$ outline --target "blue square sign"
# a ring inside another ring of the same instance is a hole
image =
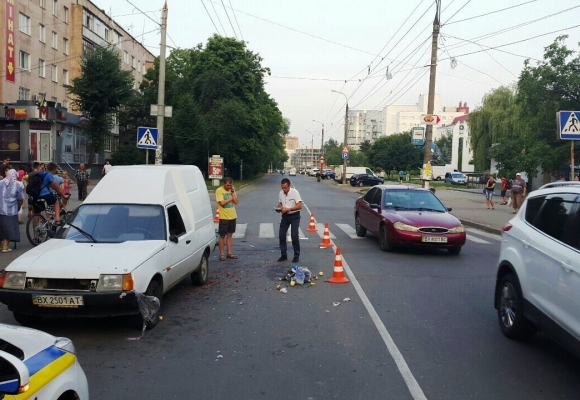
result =
[[[580,140],[580,123],[579,119],[580,115],[580,111],[560,111],[558,114],[558,119],[560,139],[567,140]]]
[[[158,137],[158,129],[150,127],[138,127],[137,138],[137,148],[154,150],[157,149]]]

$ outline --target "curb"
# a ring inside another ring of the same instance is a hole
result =
[[[488,225],[473,221],[464,219],[460,219],[461,223],[466,226],[474,228],[490,233],[494,234],[501,235],[501,229],[494,228]]]

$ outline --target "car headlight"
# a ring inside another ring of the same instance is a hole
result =
[[[464,233],[465,231],[465,227],[463,225],[459,225],[459,226],[452,228],[448,230],[448,233]]]
[[[2,287],[6,289],[16,289],[23,290],[25,286],[26,276],[26,272],[15,272],[9,271],[5,273],[4,281]]]
[[[133,290],[134,282],[131,274],[117,275],[100,275],[98,284],[97,288],[97,292],[110,291],[128,291]]]
[[[414,232],[418,232],[419,230],[419,228],[409,225],[405,224],[401,222],[397,222],[393,224],[393,227],[397,230]]]

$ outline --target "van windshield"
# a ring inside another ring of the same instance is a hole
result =
[[[81,205],[75,212],[69,221],[70,225],[66,225],[59,235],[60,239],[72,240],[79,242],[93,242],[82,231],[90,235],[96,242],[117,243],[128,241],[166,240],[165,216],[163,207],[154,205],[114,204],[99,205],[95,204]]]

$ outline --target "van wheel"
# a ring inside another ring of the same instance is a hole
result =
[[[23,314],[19,312],[13,312],[14,319],[20,324],[20,325],[28,327],[33,326],[37,323],[38,323],[41,318],[42,317],[25,314]]]
[[[207,282],[209,270],[209,262],[207,252],[203,254],[203,255],[197,270],[191,274],[192,283],[197,286],[204,286]]]
[[[358,237],[365,237],[367,233],[367,229],[363,227],[360,221],[360,217],[357,213],[355,220],[355,227],[356,233]]]
[[[150,320],[144,321],[141,309],[139,314],[135,316],[135,326],[142,330],[145,322],[145,328],[149,330],[154,328],[157,324],[159,319],[160,310],[162,302],[162,291],[161,286],[158,281],[152,279],[144,295],[156,297],[159,301],[160,305],[159,309],[152,315]]]

